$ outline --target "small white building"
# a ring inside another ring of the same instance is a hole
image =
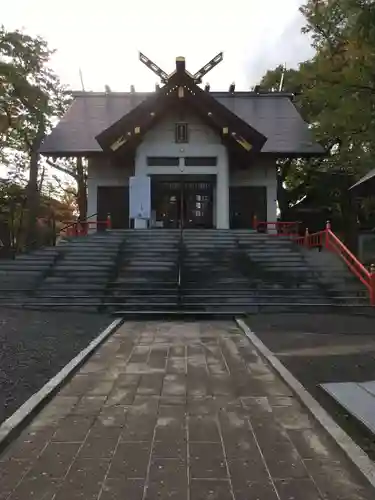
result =
[[[276,222],[277,198],[277,160],[282,158],[314,156],[324,153],[323,148],[314,142],[310,131],[293,104],[293,95],[282,93],[236,92],[233,87],[227,92],[212,92],[199,86],[200,80],[186,71],[183,58],[177,58],[176,71],[164,79],[164,86],[152,93],[76,92],[69,110],[41,146],[42,155],[58,157],[86,157],[88,161],[88,217],[103,221],[110,213],[113,228],[144,227],[183,228],[251,228],[254,215],[258,221]],[[129,220],[129,178],[150,177],[150,190],[144,190],[145,205],[150,205],[150,219]]]

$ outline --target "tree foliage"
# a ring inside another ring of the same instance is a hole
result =
[[[53,176],[55,181],[63,193],[67,196],[73,196],[75,199],[75,204],[79,215],[79,219],[83,221],[87,219],[87,177],[88,167],[87,160],[80,157],[76,158],[62,159],[55,161],[47,160],[47,163],[52,167],[58,171],[58,173],[63,173],[69,177],[69,181],[65,182],[57,175]]]
[[[27,183],[25,195],[25,228],[27,235],[27,240],[30,247],[37,239],[37,220],[41,201],[40,194],[45,177],[46,167],[45,162],[40,169],[41,162],[38,152],[41,142],[54,123],[66,110],[69,99],[69,95],[50,65],[50,59],[53,53],[46,41],[39,37],[32,37],[20,31],[7,31],[4,26],[0,26],[0,163],[8,168],[8,176],[22,183],[25,179]]]
[[[27,186],[26,205],[27,231],[30,244],[36,239],[36,228],[39,200],[38,178],[39,172],[39,157],[38,150],[45,135],[50,129],[55,119],[61,116],[66,109],[67,101],[67,95],[57,76],[50,67],[50,59],[53,52],[49,48],[46,41],[39,37],[32,37],[20,31],[8,31],[1,25],[0,33],[0,162],[9,168],[28,169],[29,174]]]
[[[295,102],[305,120],[311,123],[316,138],[328,151],[327,157],[311,160],[289,160],[281,163],[279,171],[280,197],[284,197],[281,205],[284,210],[306,195],[314,194],[317,204],[330,205],[346,233],[347,242],[352,245],[357,220],[356,205],[350,198],[348,187],[370,169],[374,168],[375,148],[375,55],[375,2],[368,0],[308,0],[301,9],[306,21],[303,31],[310,36],[316,52],[313,58],[300,64],[298,70],[287,70],[284,76],[284,90],[293,92],[300,91]],[[280,66],[264,74],[261,84],[262,88],[271,89],[280,82],[282,67]]]
[[[0,181],[0,238],[3,245],[8,246],[16,253],[24,249],[26,245],[25,236],[25,210],[27,194],[25,187],[9,179]],[[40,203],[38,207],[37,222],[39,244],[52,244],[58,228],[64,226],[64,222],[72,219],[74,206],[69,199],[56,200],[54,197],[42,194],[40,198]]]

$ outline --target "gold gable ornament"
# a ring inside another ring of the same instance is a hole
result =
[[[127,142],[127,139],[123,136],[120,137],[109,147],[113,150],[111,151],[116,151]]]

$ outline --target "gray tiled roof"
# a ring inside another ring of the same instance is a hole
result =
[[[311,132],[291,101],[290,96],[283,94],[257,94],[249,92],[237,92],[233,95],[226,92],[211,92],[215,98],[242,119],[267,137],[267,141],[263,147],[261,152],[288,155],[322,154],[324,150],[321,146],[313,141]],[[40,148],[40,152],[44,154],[67,154],[100,152],[101,148],[94,137],[134,108],[151,94],[147,93],[77,93],[67,113],[47,137]]]

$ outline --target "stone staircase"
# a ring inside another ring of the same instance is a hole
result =
[[[47,247],[35,251],[31,253],[18,256],[16,259],[8,259],[0,260],[0,294],[1,298],[6,299],[11,302],[26,295],[31,292],[42,283],[45,277],[55,264],[59,254],[59,247]]]
[[[117,273],[117,260],[125,236],[120,232],[112,231],[110,232],[99,232],[85,237],[73,238],[62,242],[59,246],[59,254],[55,264],[47,274],[44,279],[35,290],[32,297],[28,301],[29,305],[36,303],[47,307],[91,308],[95,309],[101,306],[105,299],[108,283]]]
[[[124,230],[124,242],[118,259],[116,276],[108,288],[108,293],[106,299],[106,306],[113,311],[119,310],[130,311],[155,310],[171,310],[177,308],[179,301],[178,297],[179,291],[178,287],[179,277],[179,253],[180,231],[176,230],[146,230]]]
[[[108,282],[116,271],[116,260],[125,235],[114,231],[106,233],[96,233],[83,238],[66,238],[57,247],[47,247],[26,255],[18,256],[15,260],[5,261],[0,261],[0,276],[2,276],[0,304],[7,305],[20,305],[31,308],[86,309],[97,310],[102,304],[105,297]],[[11,294],[7,291],[13,286]]]
[[[236,235],[239,247],[242,251],[242,269],[251,282],[254,293],[253,299],[256,304],[264,306],[271,305],[299,307],[300,306],[319,307],[350,304],[357,305],[361,303],[361,299],[349,289],[339,288],[337,281],[329,277],[333,269],[339,269],[342,282],[349,282],[353,277],[345,266],[336,255],[325,251],[319,252],[316,248],[312,251],[301,248],[287,237],[255,233],[244,231],[237,231]]]
[[[280,307],[317,305],[328,306],[333,303],[333,298],[319,280],[316,270],[309,267],[299,248],[288,239],[245,231],[233,230],[231,231],[185,231],[184,235],[183,290],[184,304],[186,308],[199,309],[223,308],[227,310],[250,310],[256,307],[280,306]]]
[[[299,247],[287,238],[238,230],[158,230],[115,230],[90,235],[86,237],[66,239],[56,247],[42,249],[14,260],[0,261],[0,304],[17,305],[25,307],[88,310],[107,310],[117,314],[153,312],[232,313],[255,312],[261,308],[277,310],[297,310],[347,305],[368,305],[368,298],[363,286],[355,280],[337,257],[329,252],[308,251]]]
[[[237,237],[238,244],[244,255],[242,262],[243,270],[250,280],[254,291],[254,296],[257,303],[263,303],[267,302],[275,304],[331,304],[331,299],[318,279],[317,273],[308,266],[299,248],[286,237],[275,236],[255,233],[251,234],[244,232],[238,232]]]
[[[348,269],[345,263],[334,253],[324,250],[320,252],[316,248],[310,250],[301,248],[301,251],[309,268],[315,272],[321,284],[332,298],[338,303],[347,303],[359,305],[369,305],[369,294],[365,287]]]
[[[186,230],[183,234],[183,252],[181,276],[181,294],[183,307],[187,310],[205,311],[223,308],[227,311],[242,311],[248,307],[251,291],[249,280],[238,265],[241,253],[238,247],[234,231],[216,230]]]

